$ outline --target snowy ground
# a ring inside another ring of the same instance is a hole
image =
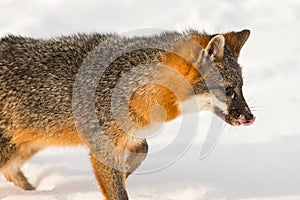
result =
[[[252,33],[241,54],[240,62],[244,68],[245,83],[244,92],[257,117],[257,121],[253,126],[245,128],[235,128],[226,126],[218,144],[212,153],[203,160],[199,160],[206,125],[201,125],[198,135],[193,145],[180,160],[165,169],[152,173],[132,176],[126,184],[132,200],[149,200],[160,199],[164,200],[183,199],[195,200],[204,199],[274,200],[287,200],[300,199],[300,130],[299,126],[300,96],[299,92],[300,82],[300,44],[298,40],[300,32],[300,0],[271,0],[227,1],[217,0],[213,1],[195,0],[138,1],[132,0],[109,2],[69,0],[64,1],[54,0],[28,0],[24,1],[8,0],[0,0],[0,36],[10,33],[46,38],[59,35],[80,32],[106,31],[124,32],[142,28],[158,28],[182,30],[193,27],[210,32],[250,29]],[[37,187],[36,191],[25,192],[17,188],[0,177],[0,199],[11,200],[57,200],[102,199],[84,148],[68,149],[68,148],[44,150],[23,166],[24,172],[32,184]],[[164,132],[168,138],[180,121],[176,120],[168,125]],[[154,138],[150,143],[151,152],[162,145]],[[198,116],[205,122],[209,123],[211,115],[206,112]],[[149,157],[140,169],[150,167],[152,162]]]

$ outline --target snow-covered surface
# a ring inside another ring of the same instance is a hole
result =
[[[201,147],[211,115],[207,113],[200,114],[201,123],[197,137],[189,150],[176,162],[170,166],[152,173],[131,176],[127,182],[127,186],[131,200],[182,199],[196,200],[200,199],[281,200],[289,200],[300,199],[300,130],[299,126],[300,96],[299,92],[300,82],[300,44],[298,40],[300,33],[300,0],[274,0],[224,1],[184,0],[148,1],[128,0],[124,1],[36,0],[0,0],[0,37],[9,33],[46,38],[54,36],[79,32],[108,32],[113,31],[121,33],[142,28],[157,28],[183,30],[187,28],[194,28],[211,32],[250,29],[252,33],[241,54],[240,61],[244,70],[245,81],[244,92],[257,117],[256,123],[250,127],[237,128],[226,126],[214,151],[203,160],[199,159]],[[11,200],[61,200],[102,199],[88,159],[88,153],[83,147],[74,149],[64,148],[48,149],[40,153],[24,165],[23,171],[37,190],[28,192],[17,188],[0,177],[0,199]],[[172,132],[176,132],[180,119],[168,124],[162,135],[150,140],[150,150],[154,152],[173,137]],[[151,160],[147,159],[140,169],[151,164]]]

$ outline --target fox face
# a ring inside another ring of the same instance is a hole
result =
[[[204,82],[200,80],[194,86],[195,95],[202,103],[205,95],[206,102],[205,105],[200,107],[210,110],[229,124],[234,126],[243,125],[247,126],[253,124],[255,120],[255,118],[245,100],[242,89],[243,85],[242,71],[238,62],[238,58],[240,50],[248,38],[250,33],[251,32],[247,30],[239,32],[233,32],[222,35],[215,35],[209,41],[205,49],[202,53],[202,61],[198,64],[200,68],[199,70],[204,80]]]

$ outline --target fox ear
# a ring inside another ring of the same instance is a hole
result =
[[[207,53],[213,57],[213,59],[220,60],[223,58],[224,52],[225,39],[223,35],[216,35],[210,40],[206,48]]]
[[[250,30],[242,30],[244,31],[236,32],[232,32],[224,34],[225,40],[226,38],[226,43],[231,49],[236,57],[238,57],[241,49],[249,37],[250,35]]]

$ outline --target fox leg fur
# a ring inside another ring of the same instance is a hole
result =
[[[34,190],[35,188],[29,183],[27,179],[24,175],[20,168],[24,162],[31,158],[34,154],[38,152],[38,149],[30,148],[29,145],[25,144],[20,144],[16,149],[7,159],[4,165],[0,166],[0,170],[3,174],[7,180],[13,183],[17,186],[25,190]]]
[[[130,147],[128,150],[130,152],[128,157],[125,161],[125,176],[126,178],[138,168],[144,159],[145,159],[148,152],[148,145],[146,140],[144,139],[141,143],[135,144],[136,145]]]
[[[120,132],[117,140],[111,144],[117,144],[108,148],[104,148],[104,151],[98,150],[91,148],[90,158],[97,181],[103,194],[107,200],[127,200],[128,196],[125,187],[125,183],[126,179],[141,163],[145,158],[148,151],[148,145],[145,139],[134,139],[130,137],[126,134]],[[110,152],[105,149],[109,149],[112,148]],[[115,131],[116,134],[119,131]]]
[[[97,159],[95,155],[91,154],[90,153],[90,157],[94,172],[95,175],[101,190],[106,200],[128,200],[128,196],[125,187],[124,183],[125,181],[123,176],[123,172],[113,168],[113,167],[109,166]]]

